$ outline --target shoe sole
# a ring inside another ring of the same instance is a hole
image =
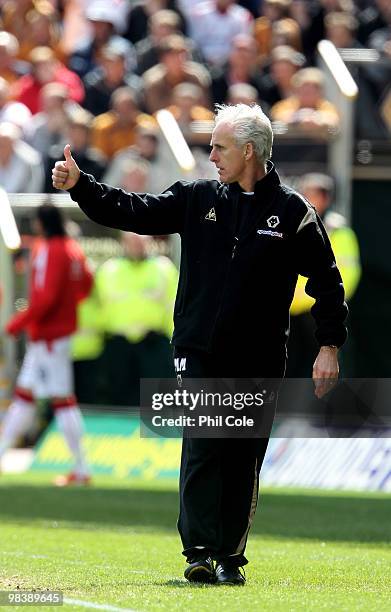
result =
[[[217,581],[216,583],[217,585],[226,586],[245,586],[245,582],[239,582],[221,581]]]
[[[185,577],[189,582],[208,583],[213,583],[215,579],[213,573],[209,571],[204,567],[200,566],[201,567],[195,567],[191,569],[188,573],[185,573]]]

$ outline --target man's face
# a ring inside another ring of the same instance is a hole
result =
[[[56,62],[53,58],[53,60],[41,61],[37,62],[34,66],[34,73],[36,78],[41,84],[45,84],[50,82],[55,79],[56,66]]]
[[[271,73],[274,81],[275,81],[279,84],[289,83],[293,76],[297,70],[295,65],[288,61],[283,60],[273,61],[271,67]]]
[[[257,52],[255,43],[249,38],[244,36],[238,36],[236,40],[234,41],[230,57],[230,61],[231,65],[241,67],[248,67],[248,72],[255,66],[257,59]]]
[[[218,10],[223,12],[227,10],[233,2],[233,0],[216,0],[216,6]]]
[[[296,89],[296,94],[299,100],[301,108],[316,108],[321,99],[322,95],[322,91],[319,85],[311,82],[307,82],[302,84]]]
[[[327,27],[326,34],[327,32],[327,38],[338,48],[347,48],[353,45],[352,44],[354,39],[349,29],[343,25],[339,25],[333,24],[333,26]]]
[[[330,204],[330,199],[328,195],[324,193],[321,189],[318,189],[314,186],[307,186],[302,192],[304,196],[315,208],[319,215],[323,215],[329,206]]]
[[[126,72],[125,59],[121,56],[113,56],[111,57],[105,57],[102,61],[102,66],[107,78],[111,83],[118,84],[122,83]]]
[[[130,123],[134,122],[138,114],[138,110],[134,100],[125,96],[117,98],[113,105],[113,109],[117,114],[120,120],[125,123],[131,122]]]
[[[244,147],[236,144],[233,134],[233,126],[227,123],[222,122],[217,125],[213,131],[211,141],[211,145],[212,149],[209,158],[216,166],[221,181],[227,183],[240,182],[245,170],[246,164],[245,165]]]
[[[136,260],[141,260],[147,257],[150,240],[151,239],[147,236],[140,235],[133,233],[122,232],[121,241],[124,252],[125,255],[131,259]]]
[[[176,74],[182,72],[185,63],[187,59],[187,54],[186,50],[170,50],[164,54],[162,58],[162,62],[166,69],[169,74]]]

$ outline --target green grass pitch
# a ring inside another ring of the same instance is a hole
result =
[[[244,588],[189,585],[182,577],[185,564],[176,530],[178,498],[175,484],[137,482],[131,483],[106,477],[96,478],[91,488],[57,489],[51,486],[52,475],[27,473],[19,476],[0,476],[0,590],[33,589],[62,590],[67,600],[82,600],[88,604],[66,603],[63,608],[38,607],[43,610],[129,609],[144,612],[162,610],[233,611],[250,612],[265,611],[391,611],[391,495],[272,489],[264,489],[250,536],[247,552],[250,563],[246,569],[248,583]]]

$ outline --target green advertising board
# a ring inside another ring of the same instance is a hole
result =
[[[181,443],[179,439],[153,438],[140,438],[139,418],[130,416],[98,414],[84,416],[86,434],[83,439],[83,443],[87,458],[93,474],[106,474],[121,478],[155,479],[160,478],[177,478],[179,473]],[[53,420],[37,447],[36,454],[31,469],[35,470],[66,471],[72,468],[72,459],[64,439]]]

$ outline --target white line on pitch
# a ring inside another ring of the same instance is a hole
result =
[[[122,608],[106,604],[100,604],[93,602],[83,600],[68,598],[64,598],[63,601],[64,604],[72,605],[76,605],[82,607],[98,610],[102,610],[110,612],[136,612],[135,610],[127,608]]]

